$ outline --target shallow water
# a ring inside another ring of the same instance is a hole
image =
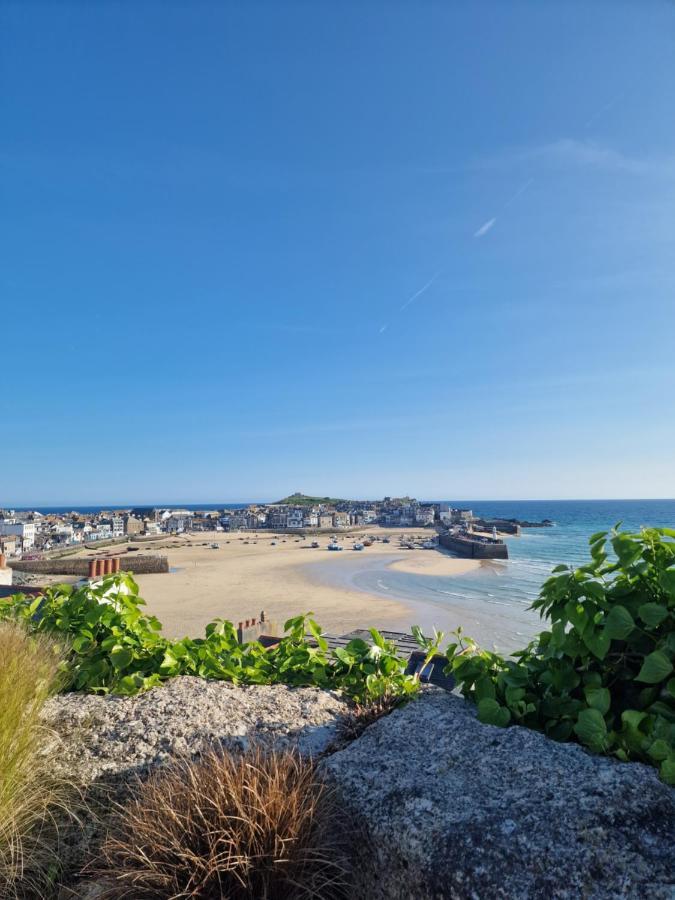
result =
[[[487,630],[490,618],[509,623],[510,638],[533,634],[539,619],[527,610],[554,566],[560,563],[582,565],[588,558],[588,537],[598,531],[607,530],[620,521],[624,530],[638,530],[642,525],[675,527],[675,500],[658,501],[583,501],[483,502],[452,504],[470,507],[477,515],[511,517],[533,521],[548,518],[556,523],[553,528],[525,529],[520,537],[507,538],[510,557],[508,561],[485,562],[478,571],[451,576],[441,576],[401,572],[386,567],[392,560],[402,558],[401,553],[370,558],[360,553],[336,566],[329,560],[311,565],[313,576],[323,582],[413,604],[418,603],[435,610],[421,617],[445,625],[444,608],[468,607],[476,613],[475,625]]]

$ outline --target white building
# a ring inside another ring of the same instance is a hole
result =
[[[33,548],[35,545],[36,525],[32,522],[18,522],[11,520],[5,520],[0,523],[0,535],[15,535],[21,538],[23,551]]]
[[[174,533],[182,533],[189,530],[191,519],[187,516],[181,513],[173,514],[166,518],[163,523],[166,531]]]
[[[419,506],[415,511],[415,522],[419,525],[433,525],[435,517],[434,508],[429,506]]]
[[[303,527],[303,510],[290,510],[287,515],[287,523],[286,527],[295,529]]]
[[[113,516],[111,520],[112,535],[114,539],[115,538],[123,537],[125,533],[125,529],[124,520],[122,516]]]

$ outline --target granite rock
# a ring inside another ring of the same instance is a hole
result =
[[[459,697],[429,687],[420,698],[370,726],[358,740],[323,760],[321,766],[337,786],[343,802],[365,839],[358,845],[356,896],[377,900],[435,900],[439,898],[523,900],[527,898],[672,898],[675,894],[675,791],[659,781],[654,768],[592,755],[576,744],[558,744],[533,731],[519,727],[503,729],[478,723],[474,708]]]
[[[179,755],[196,755],[207,746],[244,747],[250,739],[278,746],[295,746],[304,754],[319,755],[336,739],[337,723],[348,710],[348,704],[334,693],[312,688],[292,688],[284,685],[236,686],[224,681],[210,681],[197,677],[181,676],[136,697],[101,696],[72,693],[55,696],[47,703],[44,716],[47,724],[59,734],[64,743],[63,765],[86,784],[101,778],[127,780],[132,772],[140,773]]]

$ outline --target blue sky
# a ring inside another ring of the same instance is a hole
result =
[[[653,0],[483,3],[3,3],[0,9],[0,328],[5,366],[0,402],[0,504],[270,500],[291,491],[357,496],[409,493],[425,498],[674,497],[675,493],[675,3]]]

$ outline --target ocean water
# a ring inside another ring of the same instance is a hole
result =
[[[50,506],[39,505],[28,507],[20,507],[7,504],[3,507],[0,502],[0,508],[10,508],[23,512],[36,511],[46,515],[66,515],[72,512],[88,515],[97,513],[102,510],[108,511],[125,510],[133,508],[144,509],[148,508],[169,509],[183,509],[205,511],[212,511],[224,509],[238,509],[248,507],[249,503],[187,503],[183,504],[173,503],[140,504],[130,503],[124,505],[115,503],[109,504],[88,505]]]
[[[675,500],[613,500],[609,501],[577,501],[481,502],[460,504],[472,508],[477,515],[506,517],[532,521],[551,520],[556,523],[553,528],[523,529],[520,537],[507,538],[510,559],[502,563],[493,563],[476,573],[451,579],[453,591],[469,596],[480,594],[486,599],[501,603],[528,604],[537,597],[541,586],[557,564],[581,565],[589,560],[588,539],[595,532],[610,529],[620,521],[624,530],[637,530],[642,526],[675,526]]]
[[[388,562],[401,555],[368,559],[365,554],[353,554],[347,565],[320,565],[313,569],[319,580],[391,599],[403,600],[414,607],[416,603],[432,611],[420,617],[424,623],[446,626],[445,608],[460,606],[476,614],[470,624],[478,637],[498,631],[505,636],[506,644],[516,646],[524,635],[533,635],[540,618],[527,610],[555,565],[563,563],[579,566],[588,560],[588,539],[595,532],[610,529],[620,521],[624,530],[637,530],[642,526],[675,526],[675,500],[613,501],[502,501],[450,502],[454,506],[469,507],[478,515],[537,521],[549,519],[556,523],[552,528],[524,529],[520,537],[506,538],[509,550],[509,560],[484,562],[480,569],[461,575],[443,577],[401,572],[388,568]]]

